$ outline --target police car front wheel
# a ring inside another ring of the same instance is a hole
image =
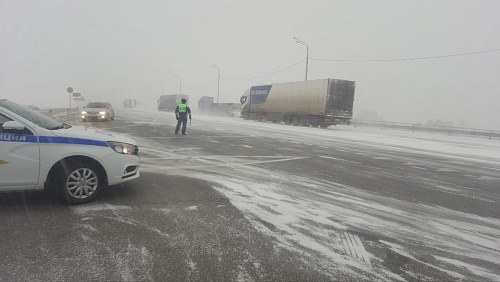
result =
[[[101,184],[102,180],[98,169],[97,169],[92,165],[88,163],[78,161],[70,164],[63,168],[63,174],[60,180],[60,189],[63,190],[63,195],[65,199],[69,201],[70,204],[82,204],[94,200]]]

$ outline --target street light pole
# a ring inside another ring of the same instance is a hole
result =
[[[179,79],[179,90],[180,88],[179,94],[182,94],[182,80],[179,76],[175,75],[173,76]]]
[[[306,46],[306,66],[305,81],[307,81],[308,69],[308,60],[309,54],[308,56],[309,52],[309,45],[305,42],[295,37],[292,38],[295,40],[296,40],[296,42],[302,45]]]
[[[218,70],[218,85],[217,100],[217,104],[219,101],[220,85],[220,68],[218,66],[214,65],[211,62],[210,65]]]

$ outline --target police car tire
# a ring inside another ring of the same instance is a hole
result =
[[[77,160],[68,163],[62,166],[61,172],[58,178],[59,184],[58,189],[63,200],[73,205],[88,203],[94,200],[103,183],[103,179],[99,170],[92,164],[81,160]]]

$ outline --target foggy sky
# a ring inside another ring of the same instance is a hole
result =
[[[108,1],[82,1],[0,0],[0,96],[19,103],[44,107],[69,107],[69,95],[65,89],[70,86],[89,100],[108,100],[119,106],[123,98],[135,98],[153,109],[160,94],[189,94],[191,104],[195,104],[200,96],[217,96],[217,71],[210,63],[221,67],[220,102],[238,102],[244,91],[253,85],[305,80],[305,61],[292,66],[306,57],[306,48],[292,40],[294,36],[309,44],[309,79],[336,78],[356,81],[354,117],[373,110],[386,121],[425,123],[429,118],[451,121],[457,126],[500,130],[500,51],[424,60],[386,61],[321,61],[312,59],[353,60],[385,60],[430,57],[500,49],[500,1],[493,0],[389,1],[278,0],[224,1],[217,0],[141,1],[124,0]]]

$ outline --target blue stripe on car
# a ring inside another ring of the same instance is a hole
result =
[[[63,137],[41,136],[39,136],[39,142],[42,143],[48,143],[67,144],[71,144],[86,145],[97,146],[108,147],[108,145],[105,141],[101,141],[86,139],[77,138]]]
[[[67,144],[86,145],[95,146],[108,147],[108,144],[104,141],[93,140],[89,139],[75,138],[68,137],[50,136],[40,136],[28,135],[12,134],[8,134],[0,133],[0,142],[18,142],[35,143],[40,142],[38,143],[55,144]]]

